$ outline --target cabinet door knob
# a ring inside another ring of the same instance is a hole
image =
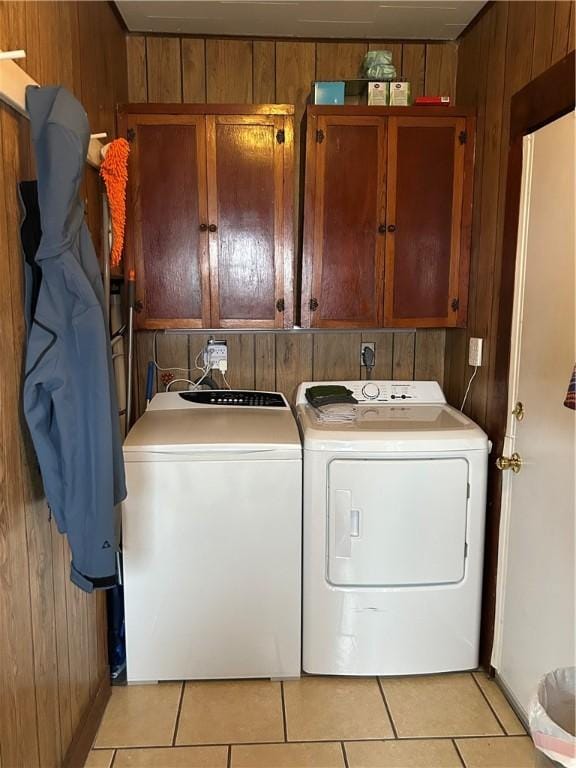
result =
[[[216,232],[217,230],[217,225],[213,224],[210,224],[208,228],[210,232]]]
[[[396,227],[394,224],[390,224],[389,226],[388,224],[387,231],[390,233],[392,233],[396,231]]]
[[[386,225],[384,224],[380,224],[378,227],[378,231],[380,234],[384,234],[386,231]]]
[[[201,223],[199,226],[199,230],[203,232],[207,231],[208,227],[209,226],[205,223]]]

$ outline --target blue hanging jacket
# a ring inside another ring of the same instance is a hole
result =
[[[24,218],[21,239],[26,256],[26,305],[28,333],[23,394],[24,411],[40,467],[45,493],[60,532],[66,533],[72,553],[71,580],[85,591],[110,587],[117,583],[116,566],[119,527],[116,506],[126,495],[117,402],[102,283],[98,262],[85,220],[80,191],[90,135],[86,113],[79,102],[63,87],[28,88],[26,96],[37,166],[37,197],[40,216],[41,238],[34,257],[29,256],[34,237],[23,237],[28,225]],[[25,195],[20,196],[30,215],[30,188]],[[32,263],[36,274],[32,288]]]

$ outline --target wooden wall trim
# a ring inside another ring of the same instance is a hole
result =
[[[512,142],[518,137],[533,132],[544,125],[562,116],[574,108],[575,60],[575,52],[573,51],[533,80],[521,90],[513,96],[511,103],[510,136]]]
[[[107,704],[111,695],[111,685],[108,668],[100,679],[97,690],[87,711],[79,724],[63,761],[63,768],[83,768],[95,738]]]

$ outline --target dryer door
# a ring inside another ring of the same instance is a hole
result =
[[[334,460],[329,464],[328,581],[334,585],[401,586],[456,583],[462,579],[465,571],[468,488],[468,462],[462,458],[444,459],[394,459]]]

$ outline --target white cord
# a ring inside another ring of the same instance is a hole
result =
[[[231,390],[231,387],[226,378],[224,371],[220,371],[225,384],[227,386],[228,390]]]
[[[186,382],[193,385],[194,383],[196,383],[189,379],[183,378],[177,378],[172,380],[166,384],[165,390],[167,393],[172,385],[173,384],[179,382]]]
[[[165,387],[165,391],[168,392],[173,383],[180,382],[186,382],[192,385],[192,389],[188,391],[195,391],[202,383],[209,373],[211,369],[205,368],[207,369],[201,369],[203,373],[202,377],[195,381],[185,378],[177,378],[170,381]]]
[[[188,368],[184,368],[172,366],[166,368],[159,365],[157,358],[157,336],[160,331],[155,331],[153,338],[153,361],[155,368],[159,371],[171,371],[190,372],[190,370],[198,369],[202,371],[206,370],[198,365],[198,358],[204,353],[204,348],[202,348],[196,357],[195,362],[194,369]]]
[[[476,375],[478,370],[478,366],[474,366],[474,370],[469,380],[463,399],[460,410],[463,411],[473,381]]]

